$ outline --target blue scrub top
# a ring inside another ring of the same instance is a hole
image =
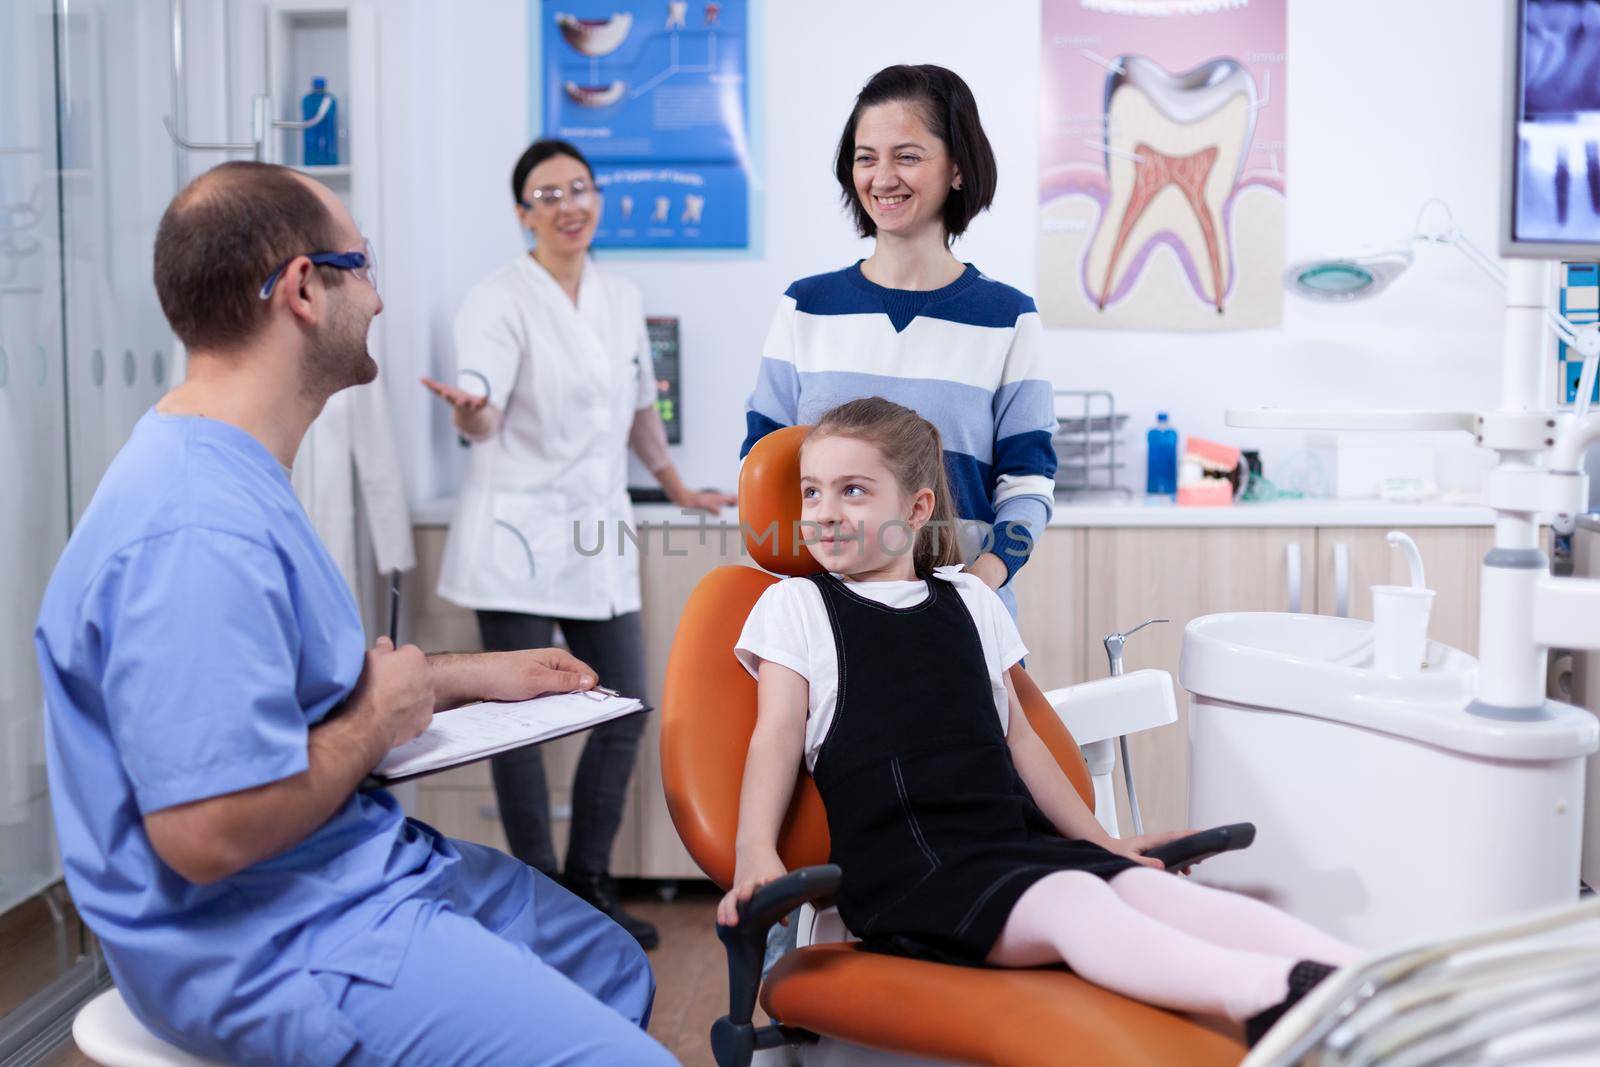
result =
[[[47,698],[48,768],[66,881],[82,917],[102,941],[113,976],[133,1011],[156,1032],[189,1047],[224,1049],[243,1062],[337,1062],[357,1039],[313,975],[322,970],[392,984],[415,924],[402,909],[422,912],[460,858],[446,838],[406,817],[388,792],[357,792],[307,841],[209,887],[191,884],[160,861],[144,831],[143,814],[273,782],[306,770],[308,730],[344,701],[364,668],[365,636],[351,592],[311,526],[281,465],[254,437],[227,423],[150,411],[113,462],[65,550],[46,593],[35,637]]]

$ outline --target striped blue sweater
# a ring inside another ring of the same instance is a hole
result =
[[[783,426],[812,423],[833,406],[859,397],[880,396],[914,409],[937,426],[942,436],[955,509],[960,517],[993,525],[993,549],[1014,577],[1048,521],[1052,508],[1056,461],[1051,441],[1055,423],[1051,385],[1038,371],[1042,327],[1032,298],[985,276],[970,264],[956,281],[940,289],[920,292],[885,288],[868,281],[857,265],[795,282],[784,295],[767,336],[756,387],[747,402],[747,431],[740,458],[764,435]]]

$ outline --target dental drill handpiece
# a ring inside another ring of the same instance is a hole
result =
[[[1152,618],[1126,631],[1115,632],[1104,638],[1103,643],[1108,656],[1111,677],[1121,677],[1124,673],[1124,648],[1128,637],[1153,624],[1171,622],[1164,618]],[[1131,819],[1136,837],[1142,835],[1144,831],[1133,779],[1127,736],[1124,734],[1118,738]]]

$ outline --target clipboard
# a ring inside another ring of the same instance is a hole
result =
[[[522,739],[485,746],[480,749],[463,753],[458,758],[446,756],[419,769],[392,774],[369,773],[358,788],[363,791],[386,788],[478,762],[502,753],[555,740],[654,710],[652,706],[640,700],[627,700],[628,707],[619,709],[614,713],[603,713],[598,717],[579,718],[570,722],[544,726]],[[474,708],[497,709],[515,709],[550,699],[542,697],[516,704],[497,705],[486,703],[471,704],[438,714],[436,718],[460,714]],[[418,743],[414,741],[391,752],[391,757]],[[418,741],[426,739],[436,726],[430,726]],[[439,727],[441,732],[454,724],[448,722]],[[560,694],[570,698],[578,694]]]

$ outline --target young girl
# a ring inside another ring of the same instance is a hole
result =
[[[844,923],[873,949],[960,963],[1023,967],[1063,962],[1087,980],[1158,1006],[1241,1021],[1251,1044],[1319,980],[1360,952],[1263,903],[1175,878],[1142,851],[1176,834],[1119,840],[1106,835],[1029,723],[1006,673],[1026,653],[1011,617],[991,588],[959,567],[940,435],[934,426],[907,408],[877,397],[842,404],[823,415],[801,449],[803,514],[810,550],[825,573],[778,582],[760,597],[735,648],[740,660],[759,680],[759,711],[743,778],[734,886],[719,905],[718,922],[730,925],[756,888],[786,873],[775,846],[802,759],[816,781],[827,811],[834,860],[844,871],[837,905]]]

